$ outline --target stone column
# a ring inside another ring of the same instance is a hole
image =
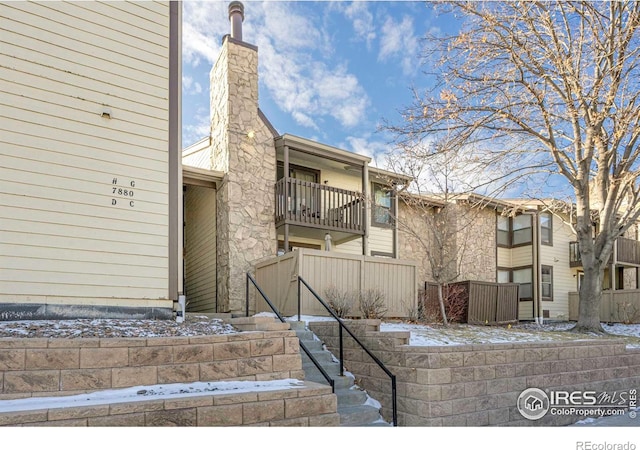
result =
[[[212,169],[225,172],[224,180],[218,191],[218,215],[217,220],[218,242],[217,250],[218,266],[218,303],[220,312],[244,313],[245,273],[253,269],[254,264],[265,257],[275,256],[277,248],[274,215],[276,160],[273,136],[258,114],[258,53],[256,47],[233,39],[227,36],[224,40],[220,57],[211,72],[211,125]]]

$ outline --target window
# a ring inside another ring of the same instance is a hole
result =
[[[541,245],[553,245],[552,234],[552,214],[547,212],[540,213],[540,215]]]
[[[380,227],[390,227],[392,223],[391,209],[392,205],[392,191],[379,184],[373,184],[374,204],[372,215],[372,225]]]
[[[522,301],[532,300],[533,297],[532,292],[532,267],[527,267],[529,268],[515,269],[513,270],[512,275],[513,282],[519,284],[519,299]]]
[[[497,245],[506,247],[510,246],[510,219],[505,216],[497,216]]]
[[[512,237],[512,246],[527,244],[532,243],[532,230],[531,215],[519,215],[514,217],[512,223],[513,232]]]
[[[527,214],[521,214],[512,218],[501,215],[497,216],[497,245],[501,247],[513,247],[531,244],[532,240],[532,216]]]
[[[551,266],[541,265],[541,277],[542,301],[553,301],[553,267]]]
[[[510,283],[510,279],[511,271],[508,269],[498,269],[497,274],[497,282],[500,283]]]

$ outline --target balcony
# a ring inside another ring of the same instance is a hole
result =
[[[616,240],[613,254],[609,260],[609,264],[615,263],[616,264],[640,266],[640,241],[621,237]],[[578,242],[574,241],[569,243],[569,259],[570,267],[582,267]]]
[[[331,231],[339,231],[364,235],[364,201],[360,193],[288,177],[284,177],[277,181],[275,186],[276,206],[275,217],[276,227],[286,224],[297,225]]]

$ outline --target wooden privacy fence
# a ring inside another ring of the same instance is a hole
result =
[[[640,323],[640,289],[629,290],[603,291],[600,307],[600,320],[604,322],[631,323]],[[577,321],[579,312],[579,296],[577,292],[569,292],[569,320]]]
[[[464,302],[464,313],[460,321],[471,324],[500,324],[518,322],[518,291],[519,285],[515,283],[494,283],[468,280],[449,284],[453,288],[457,287],[455,295]],[[425,301],[433,307],[438,304],[438,284],[426,282],[425,287]]]
[[[407,317],[410,309],[417,305],[418,282],[417,277],[417,263],[413,261],[345,254],[307,249],[299,249],[259,263],[255,266],[255,277],[258,284],[283,315],[290,316],[297,314],[297,277],[302,276],[317,293],[326,300],[325,291],[330,287],[342,292],[360,293],[370,289],[377,289],[384,295],[385,305],[388,309],[385,317]],[[301,310],[304,315],[328,316],[327,312],[307,290],[303,289],[301,295]],[[253,312],[270,312],[267,305],[258,300],[252,303]],[[354,303],[351,316],[359,317],[358,305]]]

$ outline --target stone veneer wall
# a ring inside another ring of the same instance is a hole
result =
[[[0,413],[0,426],[105,426],[112,427],[121,426],[132,427],[157,426],[338,426],[337,400],[330,387],[309,382],[305,387],[264,392],[216,395],[212,394],[185,398],[161,399],[137,402],[118,403],[90,406],[58,408]]]
[[[253,332],[208,336],[154,338],[90,338],[82,339],[0,338],[0,400],[38,396],[69,395],[92,391],[141,385],[202,381],[243,380],[259,381],[291,378],[304,379],[298,341],[294,331]]]
[[[353,321],[349,326],[363,342],[397,377],[398,422],[400,426],[532,426],[567,425],[580,419],[575,416],[546,416],[536,421],[527,420],[517,411],[516,402],[519,395],[526,388],[609,391],[618,391],[636,388],[640,385],[640,349],[627,350],[623,341],[607,340],[447,346],[419,347],[406,345],[410,333],[369,331],[380,327],[377,321]],[[391,390],[389,378],[350,338],[345,340],[345,367],[355,376],[358,383],[383,405],[383,415],[388,419],[391,415]],[[338,325],[330,322],[309,323],[309,328],[320,337],[334,354],[338,354]]]
[[[427,227],[429,222],[422,217],[425,212],[423,208],[410,206],[400,199],[398,205],[398,258],[403,259],[412,260],[418,262],[418,276],[419,284],[422,288],[424,281],[433,281],[430,262],[424,249],[424,245],[428,244],[430,234]]]
[[[457,245],[461,246],[459,263],[460,281],[467,280],[491,282],[496,282],[497,274],[496,231],[496,213],[494,209],[488,208],[471,208],[467,205],[457,204],[452,206],[457,210],[458,232],[456,239]]]
[[[211,72],[211,129],[212,169],[225,172],[225,176],[218,190],[218,215],[217,219],[218,245],[217,257],[218,265],[218,312],[244,312],[245,275],[257,261],[276,254],[277,244],[274,217],[276,158],[274,136],[258,114],[258,52],[254,46],[225,37],[219,58]]]
[[[488,208],[471,208],[464,204],[451,203],[448,207],[450,212],[450,220],[455,223],[449,225],[458,231],[450,235],[452,245],[458,255],[457,268],[459,275],[456,281],[472,280],[477,281],[496,282],[497,257],[496,250],[496,227],[495,210]],[[432,218],[424,219],[423,214],[434,214],[430,210],[416,206],[408,205],[400,200],[398,211],[398,232],[399,258],[413,260],[419,263],[419,278],[421,282],[433,280],[430,263],[423,246],[429,244],[430,237],[429,226],[436,221]]]

